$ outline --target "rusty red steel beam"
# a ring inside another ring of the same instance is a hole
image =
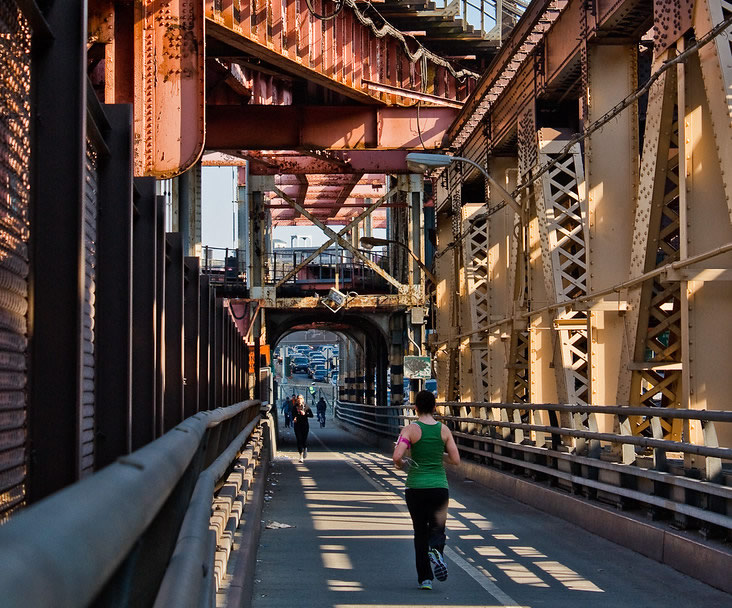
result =
[[[152,0],[142,0],[134,4],[134,99],[135,149],[134,174],[168,178],[183,172],[197,162],[204,149],[205,117],[204,15],[202,4],[188,0],[168,0],[164,11],[159,3]]]
[[[410,172],[405,159],[408,152],[404,150],[372,151],[368,150],[330,151],[326,155],[320,156],[292,150],[249,150],[223,149],[217,152],[207,151],[202,160],[202,166],[237,166],[241,168],[248,162],[250,175],[333,175],[351,173],[379,173],[406,174]]]
[[[312,210],[330,210],[344,208],[357,208],[364,209],[370,205],[367,203],[344,203],[336,205],[334,200],[332,203],[326,204],[311,204],[307,203],[301,206],[307,209]],[[408,205],[404,203],[394,203],[392,204],[386,204],[382,205],[382,208],[407,208]],[[276,204],[267,204],[264,208],[273,209],[291,209],[288,205]]]
[[[207,110],[206,129],[206,147],[211,150],[282,149],[312,148],[332,150],[375,149],[385,150],[438,149],[442,147],[445,134],[457,113],[456,109],[444,107],[421,108],[418,115],[417,108],[397,108],[345,106],[209,106]]]
[[[370,93],[363,81],[367,79],[398,87],[421,91],[420,71],[410,62],[400,41],[388,36],[380,38],[368,27],[361,23],[347,5],[334,19],[322,21],[312,16],[305,0],[260,0],[253,11],[250,0],[233,0],[240,10],[233,11],[231,0],[205,0],[205,8],[207,34],[241,51],[263,60],[292,75],[299,76],[367,104],[382,103],[398,104],[399,100],[394,94]],[[427,84],[427,93],[440,94],[433,84],[443,82],[449,96],[454,99],[466,99],[475,85],[471,79],[460,85],[445,67],[431,63],[430,68],[434,75]],[[312,0],[313,8],[319,12],[328,12],[335,4],[321,0]],[[396,64],[400,64],[401,79],[397,74]]]

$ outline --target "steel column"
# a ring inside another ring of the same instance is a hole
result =
[[[33,153],[30,214],[32,265],[29,321],[32,338],[29,357],[34,379],[30,387],[28,429],[32,450],[30,455],[28,497],[34,502],[74,482],[80,475],[80,453],[82,336],[82,297],[84,282],[84,248],[83,203],[85,182],[83,178],[86,154],[86,45],[80,42],[86,39],[86,2],[72,0],[63,4],[53,4],[43,13],[53,34],[53,41],[32,46],[32,93],[34,111],[44,119],[33,121],[32,144]]]
[[[684,189],[686,217],[681,217],[683,241],[682,258],[690,257],[732,241],[732,224],[730,220],[730,166],[720,162],[721,133],[717,131],[722,117],[711,110],[721,99],[714,90],[710,92],[716,97],[710,98],[705,95],[702,78],[706,76],[696,57],[692,57],[685,65],[685,107],[683,111],[684,144],[680,173],[684,178],[680,185]],[[721,270],[732,268],[732,254],[728,253],[691,268],[686,281],[681,280],[680,285],[688,304],[688,359],[684,358],[684,366],[688,368],[688,387],[682,407],[703,410],[728,410],[732,391],[732,376],[729,372],[732,358],[732,283]],[[730,447],[732,443],[732,425],[717,425],[716,432],[719,445]],[[714,480],[721,474],[697,457],[691,457],[688,464],[706,472],[707,478]],[[706,444],[705,431],[699,423],[691,422],[690,437],[694,443]],[[702,273],[705,268],[719,269],[718,279],[713,279],[714,273]],[[726,134],[732,133],[728,114]],[[724,43],[729,46],[729,38]]]
[[[99,194],[100,202],[97,223],[98,241],[97,245],[96,318],[96,393],[98,405],[96,413],[96,468],[100,468],[132,450],[132,359],[133,228],[132,110],[129,105],[108,105],[103,107],[111,129],[105,139],[111,155],[103,160],[100,169]]]
[[[391,371],[391,405],[395,406],[403,404],[403,381],[405,340],[404,313],[398,312],[391,315],[389,322],[389,326],[391,334],[390,338],[389,359]]]
[[[638,181],[638,122],[637,105],[633,105],[613,120],[612,124],[593,133],[587,140],[585,147],[585,170],[588,213],[588,281],[589,292],[606,289],[627,279],[632,241],[632,228],[635,209],[635,191]],[[622,347],[625,333],[625,307],[618,301],[614,311],[611,302],[588,312],[590,326],[589,355],[591,392],[590,401],[594,404],[613,404],[617,396]],[[588,79],[588,122],[596,120],[633,91],[637,84],[636,47],[632,45],[608,45],[596,44],[588,47],[589,74]],[[612,432],[613,419],[607,416],[597,417],[601,432]]]
[[[135,193],[133,223],[133,240],[132,261],[133,265],[132,306],[132,344],[134,356],[134,363],[132,371],[131,449],[134,450],[152,441],[156,436],[157,423],[156,386],[158,372],[156,323],[158,302],[157,291],[156,219],[158,203],[155,178],[134,178]]]
[[[183,341],[184,325],[184,274],[182,240],[180,232],[166,233],[165,296],[165,324],[164,328],[165,350],[165,389],[164,398],[163,429],[165,433],[182,421],[184,417],[183,377],[184,363]]]
[[[199,286],[199,330],[198,383],[198,407],[200,411],[212,409],[212,404],[210,400],[210,387],[211,377],[210,373],[212,329],[213,312],[212,301],[212,290],[209,283],[209,275],[201,275]]]
[[[211,409],[216,408],[221,406],[223,401],[222,382],[223,333],[224,310],[222,298],[215,298],[215,306],[213,310],[214,328],[214,332],[211,356],[211,373],[212,389],[211,394],[212,399]]]
[[[200,257],[184,257],[184,350],[183,389],[184,397],[183,417],[187,418],[200,410],[199,401],[199,379],[204,367],[200,362],[201,339],[200,320],[200,296],[201,292],[200,277]]]

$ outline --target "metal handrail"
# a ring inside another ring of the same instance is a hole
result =
[[[536,431],[579,438],[667,450],[723,459],[732,461],[732,448],[709,447],[695,444],[644,437],[607,433],[556,426],[540,425],[479,418],[435,415],[436,419],[457,423],[464,423],[503,428]],[[452,407],[475,407],[535,411],[566,411],[576,413],[592,413],[596,412],[621,415],[689,419],[707,422],[732,422],[732,412],[698,410],[677,410],[670,408],[651,408],[554,404],[515,404],[472,402],[442,402],[437,405]],[[413,416],[389,414],[385,412],[379,416],[403,420],[415,418]],[[366,404],[358,404],[358,408],[375,409],[382,407]]]
[[[17,513],[0,530],[0,549],[3,555],[3,566],[0,570],[0,594],[3,606],[8,608],[51,605],[61,608],[88,605],[103,593],[141,539],[160,518],[162,509],[174,494],[187,504],[191,493],[178,490],[191,472],[197,476],[207,457],[217,457],[241,438],[240,428],[248,429],[258,419],[260,401],[249,401],[223,408],[199,413],[187,419],[158,439],[86,478]],[[230,424],[237,424],[236,438],[220,448],[206,445],[209,433],[218,433],[218,444],[231,433]],[[129,589],[116,589],[116,593],[129,594]],[[160,580],[151,583],[157,590]]]
[[[158,593],[154,606],[161,608],[173,606],[177,608],[193,607],[207,603],[200,601],[212,591],[213,556],[215,548],[215,534],[208,529],[211,515],[211,501],[217,481],[221,479],[258,423],[261,418],[255,417],[216,460],[213,464],[200,474],[191,498],[188,510],[181,526],[176,546]],[[205,576],[201,576],[202,565],[209,565]]]
[[[459,450],[517,470],[531,471],[577,487],[584,487],[587,492],[603,492],[647,505],[728,529],[732,529],[732,517],[726,514],[719,500],[732,500],[732,489],[719,481],[696,479],[674,473],[663,465],[658,469],[648,469],[628,463],[600,458],[598,452],[588,456],[562,451],[561,445],[541,446],[501,437],[492,432],[483,434],[458,427],[463,424],[470,425],[542,431],[557,437],[563,435],[613,443],[639,445],[656,449],[698,454],[713,459],[732,459],[732,449],[639,437],[556,427],[454,416],[434,415],[454,427],[453,435],[468,442],[457,445]],[[613,413],[620,416],[636,416],[695,419],[710,427],[716,422],[732,422],[732,412],[676,410],[668,408],[651,408],[616,406],[609,407],[559,404],[515,404],[463,402],[442,402],[437,405],[455,407],[479,407],[511,410],[552,411],[563,411],[575,413]],[[381,435],[394,438],[402,422],[416,419],[415,415],[391,413],[394,407],[408,413],[412,409],[409,405],[385,406],[338,401],[336,411],[337,419]],[[633,486],[617,485],[591,475],[572,474],[555,463],[561,460],[581,464],[589,470],[607,470],[620,477],[645,479],[644,484],[656,489],[658,484],[708,497],[707,507],[703,507],[641,491]],[[383,424],[384,420],[393,420],[396,424]]]

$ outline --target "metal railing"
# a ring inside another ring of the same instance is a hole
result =
[[[298,272],[282,285],[286,288],[300,288],[305,290],[316,285],[336,285],[336,277],[338,281],[339,289],[343,291],[355,291],[361,293],[380,293],[392,287],[361,260],[355,257],[348,250],[326,251],[320,253]],[[267,258],[266,284],[276,284],[309,257],[315,248],[289,249],[271,251]],[[358,250],[365,256],[378,265],[385,260],[384,254],[368,250]]]
[[[591,498],[599,497],[627,508],[643,504],[658,516],[673,514],[679,525],[717,526],[729,533],[732,529],[732,487],[727,486],[721,460],[732,461],[732,449],[717,446],[715,423],[732,423],[732,412],[615,406],[597,406],[550,404],[516,404],[461,402],[445,402],[437,405],[446,415],[435,416],[450,426],[462,455],[540,480],[547,479],[552,483]],[[365,430],[395,439],[404,423],[416,419],[411,406],[376,406],[338,401],[335,417]],[[634,417],[695,420],[703,427],[704,445],[631,435],[629,421]],[[704,457],[704,471],[691,471],[683,466],[683,457],[678,465],[667,458],[667,452]],[[614,423],[621,433],[606,433],[589,430],[597,427],[593,417],[600,413],[617,417]],[[472,408],[482,408],[497,420],[449,414],[465,412]],[[549,418],[549,424],[532,423],[532,418],[540,414]],[[653,450],[649,463],[637,450]],[[569,427],[558,420],[562,413]],[[580,421],[576,416],[588,416],[587,421]]]
[[[260,421],[260,401],[248,401],[227,407],[199,413],[187,419],[160,438],[92,475],[21,511],[0,528],[0,544],[4,564],[0,571],[0,595],[4,607],[48,606],[67,607],[95,604],[109,606],[161,606],[208,605],[213,593],[214,544],[208,524],[215,487]],[[186,594],[185,601],[180,599],[183,588]]]
[[[202,248],[201,273],[211,276],[211,283],[236,284],[245,284],[246,280],[246,257],[244,251],[234,248],[221,248],[205,246]]]

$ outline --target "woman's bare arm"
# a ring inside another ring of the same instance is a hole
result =
[[[443,440],[445,444],[446,459],[449,464],[456,465],[460,465],[460,455],[452,434],[448,428],[443,423],[441,434]]]
[[[416,441],[420,438],[414,436],[415,432],[414,425],[410,424],[402,429],[393,453],[393,461],[396,467],[400,469],[403,467],[403,459],[407,451],[415,441]]]

